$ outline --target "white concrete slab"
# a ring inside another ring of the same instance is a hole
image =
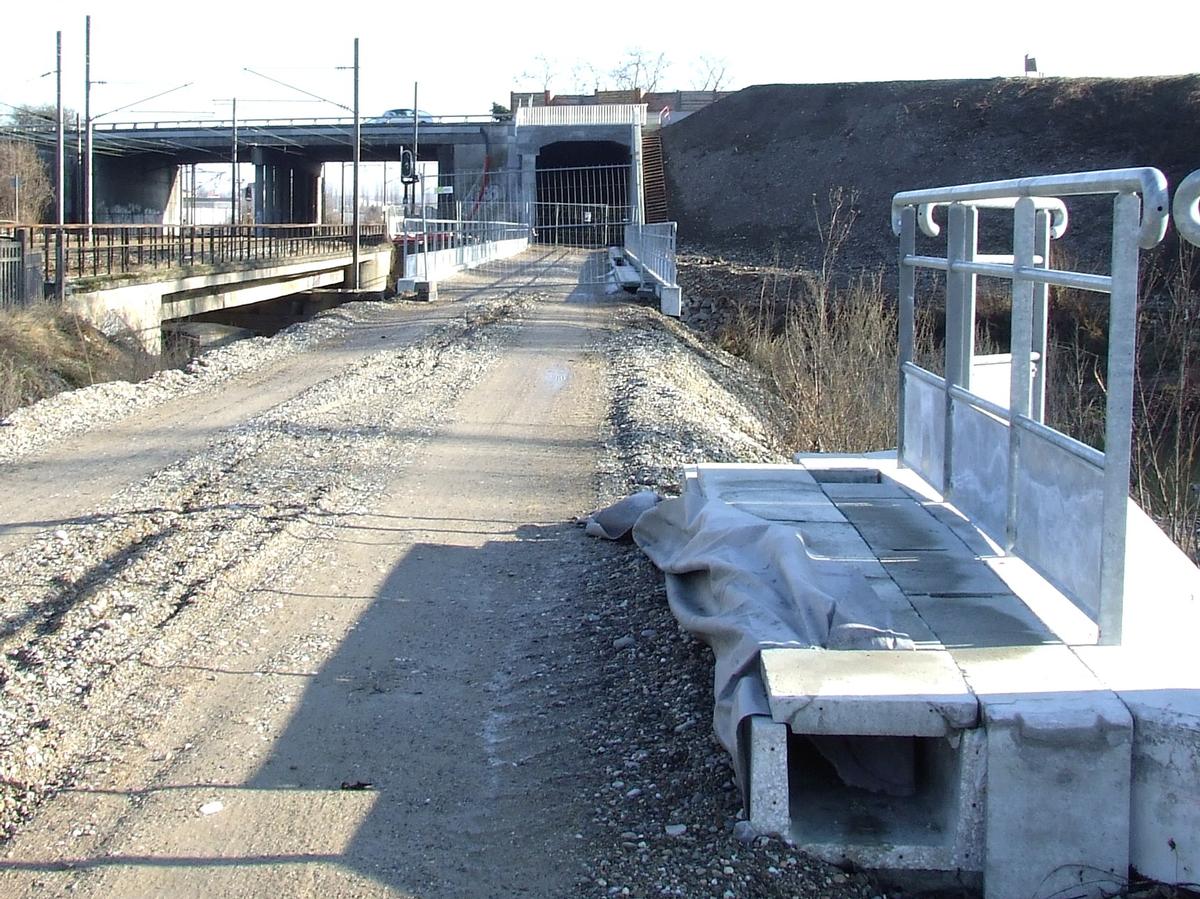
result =
[[[786,723],[795,734],[848,735],[943,736],[956,730],[975,726],[978,720],[978,705],[949,654],[944,651],[827,651],[818,649],[764,648],[760,662],[772,715],[775,721]]]

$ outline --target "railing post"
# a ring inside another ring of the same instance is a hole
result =
[[[1018,515],[1017,501],[1020,466],[1020,418],[1030,416],[1030,366],[1033,337],[1034,284],[1020,270],[1033,267],[1037,224],[1035,202],[1026,196],[1018,200],[1014,209],[1012,297],[1010,351],[1010,416],[1005,525],[1005,549],[1010,552],[1016,544]]]
[[[915,333],[915,291],[916,269],[911,265],[906,264],[906,259],[915,255],[916,209],[910,205],[902,210],[898,267],[899,287],[898,334],[899,340],[897,406],[897,464],[903,466],[906,453],[905,434],[906,388],[905,364],[913,361]]]
[[[1046,376],[1048,361],[1048,308],[1049,286],[1043,282],[1034,285],[1032,322],[1033,328],[1032,351],[1038,357],[1034,375],[1030,417],[1039,423],[1045,423]],[[1037,266],[1043,269],[1050,269],[1051,212],[1043,209],[1036,212],[1035,243],[1035,252],[1042,260]]]
[[[942,493],[948,500],[953,494],[953,475],[954,439],[952,385],[970,390],[972,361],[974,354],[974,331],[976,275],[956,269],[956,263],[974,261],[978,239],[978,213],[976,208],[959,203],[954,203],[949,206],[945,324],[945,384],[946,390]]]
[[[1123,193],[1114,198],[1109,343],[1107,367],[1107,393],[1099,606],[1097,619],[1100,644],[1120,644],[1122,636],[1126,541],[1131,461],[1132,417],[1136,347],[1138,268],[1141,202],[1137,194]]]

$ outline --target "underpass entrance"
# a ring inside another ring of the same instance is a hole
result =
[[[547,145],[538,154],[536,165],[536,189],[533,213],[536,243],[587,249],[601,249],[622,244],[625,225],[633,221],[630,149],[619,143],[598,141],[594,142],[560,142]]]

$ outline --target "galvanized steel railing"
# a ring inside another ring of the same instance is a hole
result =
[[[401,221],[401,233],[393,240],[401,256],[400,270],[404,279],[435,280],[466,268],[473,267],[520,252],[529,243],[531,228],[527,223],[508,221],[466,221],[455,219],[430,219],[406,218]]]
[[[351,225],[286,224],[193,226],[161,225],[67,225],[62,227],[64,279],[68,280],[89,277],[121,275],[146,270],[179,269],[194,266],[263,261],[292,257],[334,255],[350,252],[353,230]],[[52,226],[29,226],[33,246],[44,251],[44,276],[47,283],[57,281],[56,256],[58,228]],[[385,239],[384,225],[362,225],[362,242],[377,245]]]
[[[1097,621],[1101,642],[1118,643],[1121,637],[1133,401],[1139,248],[1151,248],[1164,237],[1167,219],[1166,178],[1151,167],[1008,180],[898,193],[892,201],[892,225],[900,240],[900,344],[899,461],[915,469],[995,539],[1052,581]],[[1110,294],[1105,452],[1098,451],[1044,425],[1047,288],[1051,285]],[[1012,281],[1011,369],[1007,405],[972,391],[976,278],[981,275]],[[1050,240],[1062,234],[1068,224],[1062,196],[1113,195],[1111,271],[1106,275],[1051,269]],[[924,370],[913,363],[916,270],[929,269],[946,272],[946,341],[945,378]],[[1013,255],[987,256],[978,253],[978,209],[1013,209]],[[931,212],[938,206],[949,206],[946,257],[917,255],[917,228],[932,238],[941,234]]]
[[[647,104],[596,104],[598,105],[518,107],[515,113],[515,123],[518,127],[525,126],[632,125],[645,126],[647,117]]]
[[[624,229],[624,251],[640,268],[644,277],[648,276],[662,286],[677,288],[676,247],[677,224],[672,221],[667,223],[626,225]]]
[[[1173,215],[1177,230],[1184,239],[1196,246],[1200,246],[1200,170],[1192,173],[1183,180],[1176,191],[1173,204]]]

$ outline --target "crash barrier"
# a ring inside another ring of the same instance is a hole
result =
[[[1120,643],[1123,611],[1134,377],[1139,250],[1154,247],[1163,237],[1167,222],[1166,178],[1153,168],[1133,168],[991,182],[897,193],[892,202],[892,228],[900,239],[900,344],[899,461],[915,470],[1000,544],[1050,580],[1097,622],[1102,643]],[[1092,448],[1044,424],[1048,286],[1052,285],[1110,295],[1104,452]],[[976,279],[981,276],[1004,279],[1012,283],[1012,334],[1008,384],[1003,396],[985,396],[975,389]],[[1050,268],[1050,241],[1063,235],[1068,223],[1063,197],[1112,195],[1113,213],[1109,275]],[[946,286],[945,373],[939,377],[913,360],[917,270],[944,271]],[[979,252],[979,211],[993,209],[1012,210],[1013,253],[988,256]],[[917,254],[917,230],[934,239],[942,234],[933,211],[944,207],[948,223],[945,256]],[[1080,509],[1100,510],[1097,517]]]
[[[640,270],[642,285],[653,289],[660,300],[661,311],[665,314],[678,317],[681,313],[681,291],[677,283],[676,252],[676,240],[677,226],[675,222],[650,224],[631,224],[624,227],[624,255]]]

